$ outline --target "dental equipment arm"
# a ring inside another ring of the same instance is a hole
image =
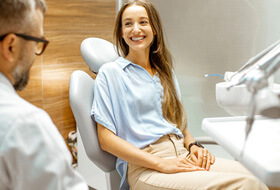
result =
[[[228,87],[228,90],[233,87],[238,85],[245,84],[249,92],[251,92],[251,98],[249,106],[247,121],[246,126],[245,138],[245,142],[251,130],[254,120],[254,116],[257,110],[261,115],[272,118],[280,118],[280,100],[278,96],[271,91],[268,87],[268,78],[278,70],[280,66],[280,43],[279,41],[269,47],[253,58],[251,59],[230,78],[231,79],[238,73],[244,71],[242,75],[239,79],[237,83],[233,83],[232,85]],[[245,143],[244,146],[240,156],[242,156],[244,151]]]
[[[280,40],[276,42],[264,50],[262,51],[254,57],[250,59],[249,60],[249,61],[244,64],[237,72],[236,70],[236,73],[230,77],[230,80],[237,74],[242,72],[244,70],[250,66],[254,65],[257,61],[269,52],[274,48],[280,44]]]
[[[280,66],[280,41],[279,41],[269,47],[251,59],[233,75],[230,78],[232,79],[236,74],[240,73],[250,66],[251,66],[240,78],[238,82],[236,84],[232,84],[228,89],[229,89],[234,86],[236,86],[242,84],[247,84],[247,87],[250,92],[252,92],[253,88],[256,90],[260,89],[268,85],[266,81],[275,71],[277,71]]]

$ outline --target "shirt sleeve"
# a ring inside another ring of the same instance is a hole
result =
[[[112,97],[111,99],[112,94],[116,94],[111,91],[113,91],[112,87],[110,90],[110,79],[106,73],[101,70],[100,71],[95,79],[94,90],[94,99],[93,101],[91,114],[93,119],[98,123],[99,123],[107,128],[117,135],[117,131],[115,123],[114,111],[112,103]],[[117,85],[116,83],[113,85]]]
[[[7,189],[13,189],[17,190],[21,189],[38,190],[36,189],[49,190],[57,189],[78,190],[88,190],[88,186],[80,174],[76,172],[72,166],[72,157],[62,137],[48,115],[43,111],[39,110],[38,112],[26,114],[16,119],[10,129],[5,135],[2,145],[0,146],[1,150],[4,154],[4,156],[0,164],[5,165],[5,176],[8,176],[11,187]]]

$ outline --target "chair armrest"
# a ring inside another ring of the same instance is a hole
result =
[[[194,137],[195,141],[196,141],[202,144],[208,144],[217,145],[217,141],[216,143],[211,137],[207,136],[200,136],[198,137]]]

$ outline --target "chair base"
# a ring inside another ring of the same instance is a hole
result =
[[[89,187],[100,190],[118,190],[119,188],[121,178],[120,177],[116,170],[112,172],[108,173],[105,172],[100,169],[87,157],[81,137],[79,132],[77,129],[77,136],[78,154],[77,159],[78,157],[78,165],[77,170],[83,177],[86,181]]]

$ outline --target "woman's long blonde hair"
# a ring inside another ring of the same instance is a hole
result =
[[[122,15],[124,11],[128,6],[135,5],[143,6],[146,10],[149,17],[152,29],[156,34],[153,43],[150,48],[150,55],[149,55],[151,67],[157,71],[162,85],[164,89],[164,97],[162,107],[163,115],[166,120],[174,124],[176,124],[179,129],[182,130],[186,127],[186,117],[184,109],[179,99],[175,88],[172,71],[173,67],[171,56],[165,44],[161,21],[158,12],[152,3],[148,0],[129,0],[122,6],[117,16],[115,24],[114,35],[114,40],[117,48],[117,52],[121,52],[124,57],[128,56],[129,50],[129,46],[127,45],[122,37]]]

